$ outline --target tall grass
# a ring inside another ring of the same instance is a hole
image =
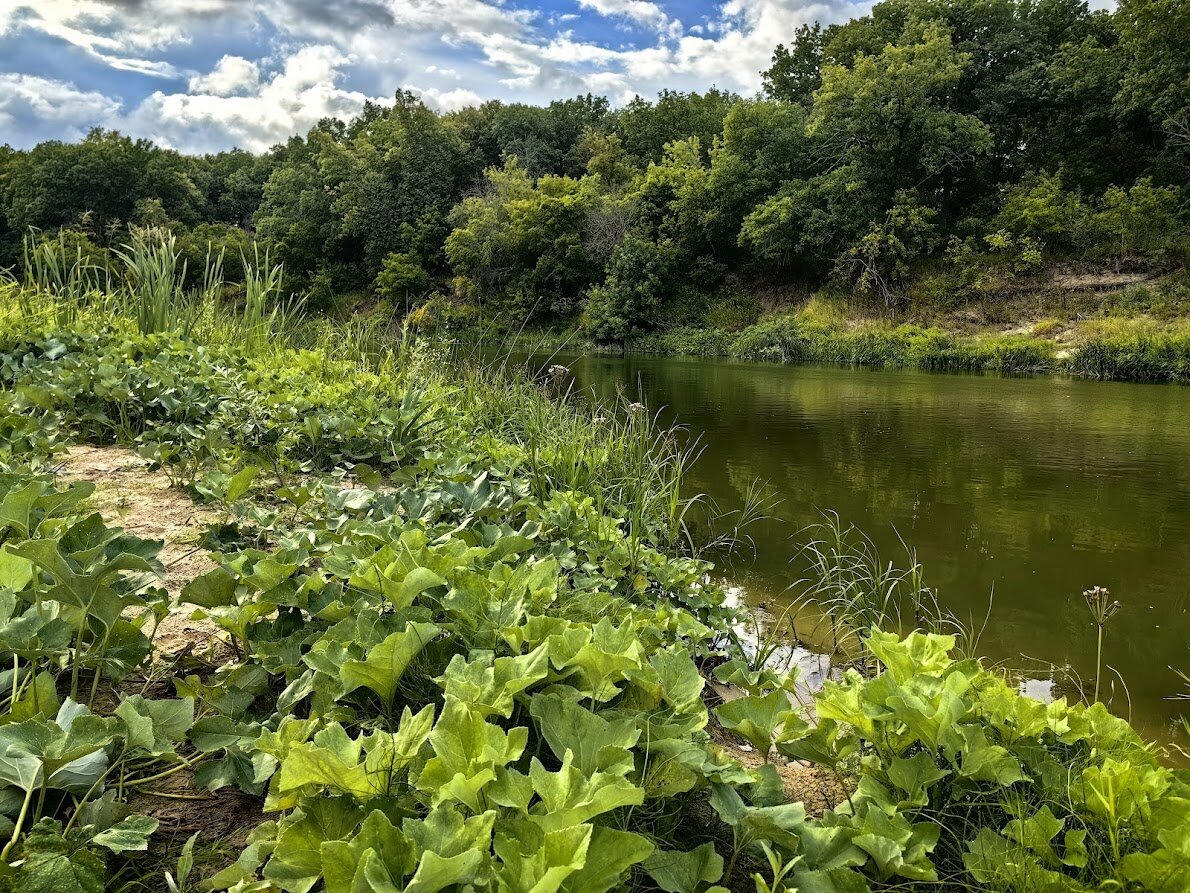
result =
[[[120,293],[124,313],[135,321],[140,332],[146,334],[180,330],[186,315],[185,285],[187,265],[176,248],[176,237],[168,232],[135,229],[129,242],[114,250],[114,254],[124,265],[122,289]]]
[[[1075,374],[1094,379],[1190,383],[1190,325],[1161,323],[1145,319],[1109,319],[1096,322],[1087,326],[1084,340],[1076,348],[1068,360],[1069,370]]]
[[[90,313],[97,319],[127,318],[143,334],[175,332],[212,344],[242,348],[254,352],[308,340],[301,299],[285,295],[283,266],[270,260],[269,252],[253,245],[251,257],[242,257],[245,274],[242,304],[228,300],[229,285],[224,278],[224,254],[209,247],[197,285],[188,286],[188,269],[171,231],[154,228],[132,228],[127,241],[111,252],[118,263],[113,269],[87,260],[80,247],[69,245],[63,237],[39,241],[33,232],[26,236],[23,263],[24,278],[18,294],[25,317],[42,318],[55,325],[70,325]]]
[[[24,311],[30,315],[45,313],[57,324],[69,324],[75,321],[86,307],[109,294],[111,290],[111,275],[108,268],[85,255],[80,244],[69,245],[63,232],[53,239],[40,239],[35,231],[31,231],[22,238],[22,251],[23,289],[21,293]]]
[[[906,546],[907,565],[903,566],[884,560],[873,542],[855,527],[845,524],[835,512],[826,512],[823,521],[802,531],[805,543],[794,560],[803,566],[804,573],[790,588],[795,604],[814,609],[829,628],[830,643],[835,651],[866,657],[864,639],[872,629],[908,631],[916,629],[936,633],[965,635],[962,625],[941,606],[936,591],[926,585],[922,567],[912,549]]]

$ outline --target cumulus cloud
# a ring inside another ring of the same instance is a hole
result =
[[[260,79],[260,70],[256,63],[238,56],[225,55],[219,59],[214,68],[208,73],[191,77],[188,86],[191,93],[203,93],[219,96],[231,96],[244,93],[250,93],[259,87]]]
[[[579,0],[580,6],[594,11],[606,17],[626,18],[646,27],[662,32],[667,32],[676,27],[680,29],[680,22],[671,19],[659,5],[649,0]]]
[[[448,90],[441,90],[432,87],[426,88],[412,87],[413,92],[425,103],[441,112],[453,111],[482,103],[483,99],[479,94],[471,90],[460,88]]]
[[[31,0],[0,0],[0,40],[29,30],[59,40],[111,68],[150,77],[168,77],[187,87],[184,93],[162,88],[146,78],[145,85],[130,96],[117,120],[136,135],[153,137],[180,148],[207,149],[235,144],[256,150],[306,130],[324,116],[350,117],[370,95],[390,95],[398,88],[410,89],[443,111],[494,97],[536,102],[591,91],[619,103],[666,88],[703,89],[713,85],[747,94],[755,91],[776,43],[788,41],[797,25],[814,20],[832,22],[867,13],[873,0],[722,0],[711,5],[698,24],[688,28],[666,11],[669,0],[576,0],[576,7],[644,29],[654,36],[645,46],[626,46],[590,34],[570,12],[548,16],[498,0]],[[58,119],[62,133],[73,132],[120,103],[97,92],[91,110],[63,101],[78,117]],[[28,86],[4,100],[9,107],[50,108],[56,88]],[[215,59],[229,34],[236,35],[235,51],[194,72],[195,59]]]
[[[368,97],[363,93],[340,88],[341,68],[348,63],[334,47],[323,45],[305,46],[287,58],[282,69],[263,81],[258,80],[247,95],[231,95],[214,91],[182,93],[154,92],[126,117],[126,129],[149,136],[163,144],[190,151],[213,151],[233,145],[256,151],[262,151],[296,133],[303,133],[325,117],[349,118],[359,113]],[[213,72],[198,79],[199,83],[222,85],[227,67],[222,59]]]
[[[119,111],[119,103],[100,93],[81,90],[74,85],[66,82],[18,73],[0,73],[0,132],[9,133],[49,132],[67,139],[77,139],[92,127],[109,125]]]

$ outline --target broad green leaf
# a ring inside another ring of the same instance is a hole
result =
[[[389,876],[399,879],[412,872],[416,863],[414,847],[380,810],[373,810],[364,820],[358,832],[349,840],[334,840],[322,842],[320,850],[322,872],[326,893],[369,893],[368,881],[365,876],[364,855],[369,850],[375,851],[383,862],[384,869]]]
[[[573,765],[573,753],[567,750],[558,772],[549,772],[535,757],[531,762],[529,777],[540,800],[531,810],[531,819],[547,833],[583,823],[594,817],[622,806],[641,804],[644,798],[644,791],[620,775],[599,772],[589,775]]]
[[[560,888],[567,893],[599,893],[618,888],[626,873],[632,866],[641,862],[654,853],[655,847],[648,839],[639,834],[598,826],[594,826],[585,861],[582,868],[565,878]]]
[[[368,651],[364,661],[352,660],[345,662],[340,669],[340,678],[345,687],[346,694],[360,687],[367,687],[379,695],[385,704],[391,703],[405,671],[413,659],[441,631],[432,623],[410,622],[402,632],[394,633]]]
[[[234,604],[237,583],[236,577],[220,566],[213,569],[194,578],[182,588],[179,598],[181,602],[196,605],[203,608],[211,609]]]
[[[453,698],[448,698],[429,740],[435,754],[426,764],[416,780],[417,788],[430,795],[433,804],[453,799],[465,804],[475,813],[485,812],[480,795],[484,787],[496,778],[495,768],[505,766],[520,757],[528,740],[528,728],[516,727],[507,732],[497,726],[486,722],[482,715]]]
[[[894,633],[873,630],[866,642],[868,648],[884,665],[897,682],[903,684],[914,676],[927,675],[938,676],[954,662],[948,656],[955,646],[955,636],[914,632],[902,639]]]
[[[446,695],[469,705],[475,711],[485,716],[496,715],[507,717],[511,715],[514,703],[514,696],[545,678],[548,672],[548,648],[543,644],[524,656],[494,658],[487,652],[472,652],[470,662],[461,655],[455,655],[438,681],[444,688]]]
[[[228,503],[235,502],[249,492],[260,468],[250,465],[244,467],[230,478],[224,500]]]
[[[1064,823],[1054,815],[1048,806],[1044,806],[1028,819],[1014,819],[1005,826],[1004,833],[1006,837],[1026,847],[1050,866],[1057,865],[1059,861],[1051,843],[1063,829]]]
[[[723,861],[711,843],[707,843],[687,852],[666,850],[656,852],[644,860],[643,868],[660,888],[668,893],[699,893],[703,886],[719,881],[723,873]]]
[[[928,789],[936,782],[948,776],[951,772],[938,766],[929,754],[922,751],[909,758],[893,757],[889,764],[887,771],[890,782],[906,795],[903,802],[914,807],[924,807],[929,801]]]
[[[353,834],[363,817],[362,810],[354,803],[344,797],[328,798],[310,798],[304,802],[302,808],[289,816],[282,822],[273,854],[262,874],[287,893],[306,893],[320,880],[322,868],[321,847],[325,841],[343,840]]]
[[[157,830],[159,823],[157,819],[142,815],[131,815],[92,837],[92,842],[104,847],[116,854],[129,851],[147,851],[150,836]]]
[[[763,696],[747,695],[727,702],[716,708],[716,714],[723,726],[751,743],[761,757],[767,761],[776,728],[785,723],[793,712],[788,696],[784,691],[774,690]]]
[[[502,863],[497,870],[497,876],[503,889],[527,893],[556,893],[565,881],[584,866],[592,837],[593,826],[582,824],[546,832],[536,850],[526,850],[524,837],[496,835],[495,850]]]
[[[160,756],[174,752],[176,743],[184,741],[194,722],[194,701],[190,697],[174,700],[147,700],[139,695],[133,695],[121,702],[114,712],[123,721],[126,731],[126,739],[130,749],[140,749],[152,756]]]
[[[634,763],[631,751],[641,734],[630,719],[622,719],[610,722],[558,693],[533,694],[530,705],[531,715],[537,720],[541,733],[556,756],[561,760],[569,750],[573,755],[574,765],[587,775],[603,772],[623,775],[633,771]]]

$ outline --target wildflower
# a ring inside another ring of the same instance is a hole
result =
[[[628,405],[627,409],[631,413],[637,413],[642,412],[646,409],[643,403],[637,402],[633,402]]]
[[[1120,609],[1121,605],[1118,600],[1111,600],[1110,592],[1107,588],[1097,586],[1082,592],[1097,628],[1096,670],[1094,694],[1094,702],[1099,700],[1104,630],[1105,623]]]
[[[1107,588],[1097,586],[1082,592],[1097,626],[1102,626],[1121,608],[1121,603],[1117,600],[1111,600],[1110,592]]]
[[[562,364],[554,364],[549,367],[547,371],[549,376],[556,379],[564,376],[568,374],[570,370]]]

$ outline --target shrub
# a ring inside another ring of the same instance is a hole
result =
[[[405,252],[395,252],[387,255],[383,260],[381,269],[375,280],[376,293],[396,306],[406,305],[409,299],[422,296],[429,287],[429,277],[417,255]]]
[[[1014,236],[1036,239],[1052,250],[1071,250],[1083,238],[1089,212],[1077,194],[1064,189],[1059,175],[1042,173],[1027,178],[1020,184],[1010,189],[1005,193],[1001,209],[995,220],[995,227]]]
[[[733,332],[740,331],[756,323],[761,313],[760,302],[756,295],[739,289],[729,289],[713,300],[705,315],[705,323],[713,328]]]
[[[627,237],[615,251],[610,262],[606,281],[592,290],[583,317],[583,327],[597,343],[622,343],[631,336],[655,325],[668,286],[676,272],[677,252],[670,241],[654,242],[637,233]]]

